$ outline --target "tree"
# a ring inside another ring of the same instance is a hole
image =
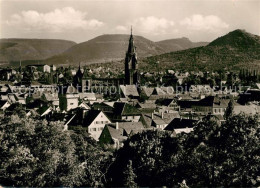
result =
[[[235,100],[231,99],[228,104],[228,106],[226,110],[224,115],[225,119],[229,119],[227,118],[232,117],[234,108],[234,101]]]
[[[0,152],[0,184],[6,186],[28,186],[32,187],[37,186],[46,186],[50,187],[57,186],[86,186],[91,187],[104,184],[102,182],[105,175],[104,174],[107,161],[109,155],[100,148],[95,141],[90,138],[87,134],[79,133],[68,130],[64,130],[64,124],[61,122],[50,122],[39,120],[35,118],[21,117],[17,115],[12,115],[0,119],[0,139],[1,143]]]
[[[185,164],[179,163],[181,171],[179,171],[187,181],[188,184],[192,186],[204,186],[208,187],[215,186],[223,186],[227,187],[234,186],[252,187],[259,186],[260,182],[257,174],[259,173],[260,160],[257,153],[260,151],[259,140],[260,131],[259,129],[260,125],[259,116],[248,116],[241,114],[227,119],[226,122],[221,124],[217,121],[211,118],[202,119],[195,127],[193,133],[188,135],[187,139],[184,139],[184,148],[183,153],[181,156],[181,161],[185,161]]]
[[[132,163],[131,159],[130,161],[129,159],[129,163],[128,163],[126,168],[124,172],[123,171],[124,175],[124,186],[127,187],[137,187],[137,185],[135,181],[136,176],[133,170]]]
[[[176,159],[174,156],[177,152],[179,147],[178,142],[176,138],[171,136],[171,133],[157,130],[154,131],[150,130],[132,136],[125,142],[123,147],[115,153],[116,157],[115,161],[111,167],[109,171],[109,177],[112,181],[110,186],[124,186],[125,182],[121,180],[125,179],[124,170],[120,167],[129,165],[129,161],[132,161],[132,168],[135,169],[136,178],[135,181],[138,186],[172,186],[175,182],[177,185],[177,178],[175,181],[176,171],[173,170],[175,166],[177,157]]]

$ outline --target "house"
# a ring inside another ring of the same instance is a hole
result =
[[[57,69],[55,65],[51,65],[50,68],[50,70],[54,72],[55,70],[56,72],[56,68]]]
[[[73,86],[71,85],[66,88],[65,95],[64,94],[60,95],[59,98],[60,109],[63,110],[69,111],[69,110],[77,108],[79,103],[79,95],[77,89]],[[61,92],[63,93],[63,91]]]
[[[162,125],[161,126],[157,128],[163,128],[166,126],[162,126],[163,125],[167,124],[168,125],[174,118],[178,118],[180,117],[179,112],[175,111],[175,113],[165,113],[164,111],[160,111],[158,112],[146,113],[142,113],[142,117],[140,121],[142,121],[144,126],[147,128],[156,127],[156,125]],[[156,121],[154,123],[153,122],[155,119]],[[156,120],[161,120],[159,121]]]
[[[206,115],[211,114],[215,115],[217,114],[224,115],[225,112],[227,107],[230,100],[228,99],[221,99],[215,96],[209,96],[201,100],[196,103],[192,104],[192,110],[197,113]]]
[[[155,103],[151,103],[147,102],[143,103],[138,102],[136,106],[137,108],[144,109],[151,109],[152,110],[156,109],[156,104]]]
[[[135,133],[140,131],[144,129],[144,128],[141,122],[115,122],[117,123],[109,124],[105,125],[105,126],[99,138],[99,142],[102,144],[108,144],[112,145],[116,148],[118,148],[122,146],[123,145],[123,141],[127,139],[127,138],[131,136]]]
[[[148,98],[150,99],[154,99],[154,100],[158,99],[169,98],[174,98],[175,96],[174,90],[173,87],[155,87],[150,97]]]
[[[88,110],[78,109],[78,111],[69,119],[65,125],[66,126],[70,127],[71,126],[80,126],[87,129],[87,130],[91,137],[98,141],[99,138],[101,133],[103,130],[106,124],[111,123],[111,122],[109,119],[102,111],[98,110]]]
[[[180,106],[178,105],[177,100],[176,98],[172,99],[158,99],[156,102],[156,104],[163,107],[167,107],[168,110],[178,111],[180,110]]]
[[[51,71],[51,67],[49,65],[43,64],[37,64],[33,65],[29,65],[25,66],[28,67],[26,68],[33,72],[38,71],[42,72],[46,72],[50,73]]]
[[[1,111],[4,111],[12,104],[8,101],[2,101],[1,99],[0,103],[0,107]]]
[[[152,123],[151,125],[156,128],[158,129],[162,129],[163,130],[168,124],[162,119],[154,119],[153,118]]]
[[[141,94],[139,95],[142,95],[148,98],[149,97],[152,95],[154,88],[150,87],[148,87],[142,86],[141,89]]]
[[[83,92],[85,93],[79,93],[79,98],[86,101],[96,101],[97,100],[96,95],[95,93],[87,93]]]
[[[41,115],[39,116],[47,118],[48,114],[49,116],[50,114],[53,110],[53,108],[45,105],[41,107],[36,111]]]
[[[81,104],[78,105],[78,109],[79,108],[87,110],[90,110],[91,108],[83,101],[79,103]]]
[[[190,119],[174,118],[176,119],[174,119],[166,126],[164,130],[171,131],[177,130],[178,132],[178,129],[193,128],[195,123],[198,121]]]
[[[172,136],[176,137],[177,134],[184,133],[188,134],[189,133],[193,131],[193,128],[180,128],[178,129],[174,129],[172,133]]]
[[[120,92],[123,98],[124,98],[138,99],[139,98],[139,94],[137,90],[137,86],[135,85],[120,85]]]
[[[50,103],[51,103],[51,104],[54,108],[55,109],[59,107],[59,100],[58,93],[43,93],[43,99],[44,99]]]
[[[114,107],[114,114],[113,119],[116,121],[130,121],[137,122],[139,121],[141,116],[141,112],[135,107],[130,105],[131,104],[120,102],[115,102]]]
[[[94,102],[92,106],[94,110],[100,110],[107,113],[113,113],[114,111],[114,102],[101,102],[103,103]]]

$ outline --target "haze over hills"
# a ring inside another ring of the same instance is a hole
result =
[[[68,49],[69,48],[75,45],[76,43],[72,41],[63,40],[51,39],[18,39],[13,38],[9,39],[0,39],[0,61],[1,63],[13,61],[38,60],[42,60],[61,53]]]
[[[172,39],[156,42],[151,41],[141,36],[134,36],[134,41],[137,48],[137,53],[139,60],[139,68],[145,70],[157,70],[158,64],[155,62],[159,62],[159,69],[202,70],[237,70],[241,68],[247,68],[260,69],[260,37],[249,33],[243,30],[236,30],[218,38],[207,45],[207,42],[197,43],[193,43],[187,38]],[[65,64],[76,65],[80,62],[85,65],[94,63],[115,62],[109,65],[123,67],[122,59],[123,61],[128,45],[129,35],[112,34],[110,35],[102,35],[88,41],[77,44],[71,41],[59,40],[31,39],[0,39],[0,60],[8,61],[31,60],[41,60],[45,63],[50,64]]]
[[[94,63],[100,63],[112,61],[116,61],[124,59],[125,55],[128,45],[129,39],[129,35],[117,34],[112,34],[108,35],[102,35],[90,40],[76,45],[67,50],[63,53],[59,55],[50,58],[45,61],[47,63],[52,63],[56,64],[61,63],[77,64],[79,61],[85,64]],[[137,48],[138,53],[138,57],[147,57],[162,54],[167,52],[172,51],[180,50],[194,47],[200,45],[198,46],[206,45],[203,43],[193,43],[186,38],[179,39],[175,39],[159,42],[154,42],[147,39],[141,36],[134,36],[134,42]]]
[[[99,63],[119,60],[123,59],[127,50],[128,46],[129,39],[129,35],[112,34],[110,35],[102,35],[90,40],[76,45],[67,50],[60,55],[49,58],[44,62],[51,63],[64,63],[77,64],[81,62],[85,64],[92,63]],[[147,39],[141,36],[134,36],[134,42],[137,48],[139,58],[140,57],[145,57],[165,53],[164,49],[163,49],[154,42]]]
[[[156,61],[160,64],[159,68],[164,69],[194,70],[230,70],[234,71],[238,70],[242,68],[248,68],[260,70],[260,37],[247,32],[243,30],[235,30],[223,36],[218,38],[207,45],[208,46],[194,48],[181,51],[173,52],[145,58],[139,66],[143,69],[155,70],[157,64]]]
[[[172,39],[156,42],[157,45],[164,49],[165,52],[171,52],[183,50],[191,48],[193,48],[201,46],[205,46],[210,43],[206,42],[191,42],[188,38],[184,37],[182,38]]]
[[[99,63],[122,60],[125,56],[125,53],[127,49],[129,40],[129,35],[117,34],[102,35],[85,42],[77,44],[71,41],[50,39],[0,39],[0,63],[8,63],[13,66],[18,66],[20,59],[23,63],[23,65],[32,64],[41,61],[48,64],[77,64],[80,62],[84,64]],[[134,36],[134,40],[138,53],[138,57],[142,58],[174,51],[192,48],[198,46],[203,46],[207,43],[192,43],[188,38],[173,39],[156,42],[151,41],[141,36]]]

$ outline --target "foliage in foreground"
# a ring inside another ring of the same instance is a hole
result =
[[[246,116],[241,114],[240,115],[228,117],[227,121],[221,124],[218,120],[208,116],[196,125],[193,132],[189,134],[183,134],[173,137],[169,132],[155,131],[148,131],[133,136],[127,140],[123,148],[116,153],[116,160],[110,170],[111,180],[110,185],[124,186],[122,180],[126,179],[123,166],[128,168],[130,160],[132,165],[131,170],[135,173],[128,173],[132,178],[128,177],[129,180],[136,176],[135,181],[138,186],[178,186],[184,181],[190,186],[201,186],[205,187],[226,186],[259,186],[260,182],[260,178],[259,174],[260,168],[260,159],[259,155],[260,151],[259,141],[260,129],[259,117]]]
[[[60,122],[50,122],[13,115],[3,119],[1,119],[0,130],[0,139],[1,143],[0,148],[0,184],[6,186],[28,186],[33,187],[38,186],[42,187],[63,186],[93,186],[102,184],[102,179],[104,175],[101,171],[105,171],[103,167],[109,155],[100,148],[97,143],[82,131],[77,133],[64,130],[64,125]]]
[[[6,186],[49,186],[125,186],[129,187],[146,186],[175,186],[184,187],[188,186],[236,186],[255,187],[260,185],[259,170],[260,166],[259,147],[260,123],[259,116],[246,116],[242,114],[235,116],[231,114],[226,116],[226,122],[222,123],[212,117],[207,117],[198,123],[192,133],[174,136],[169,132],[154,130],[146,131],[132,136],[125,142],[123,147],[113,153],[113,159],[111,153],[102,148],[82,130],[69,131],[65,130],[63,123],[42,121],[35,116],[31,118],[26,117],[23,113],[15,113],[0,119],[0,184]]]

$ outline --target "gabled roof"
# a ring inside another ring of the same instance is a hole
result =
[[[120,141],[122,141],[126,139],[128,138],[125,136],[123,136],[123,131],[125,131],[121,128],[117,129],[114,127],[110,125],[106,125],[107,128],[112,138],[112,139],[116,139]]]
[[[131,133],[140,131],[144,129],[144,128],[141,122],[118,122],[118,128],[116,128],[116,124],[108,124],[106,125],[112,138],[118,139],[120,141],[124,140],[128,137],[124,136],[124,130],[128,136],[131,134]]]
[[[137,130],[144,129],[144,127],[142,123],[140,122],[119,122],[118,124],[119,128],[121,128],[125,130],[128,135],[130,134],[132,130]]]
[[[97,110],[90,110],[86,112],[86,110],[77,108],[76,111],[75,116],[73,115],[67,119],[67,124],[70,125],[75,126],[80,125],[84,127],[88,127],[97,117],[103,111]]]
[[[58,93],[45,93],[43,94],[47,101],[50,101],[59,100],[58,95]]]
[[[114,102],[109,103],[111,102],[104,102],[98,103],[100,102],[94,102],[93,105],[94,109],[98,109],[104,107],[112,108],[113,110],[114,106]]]
[[[177,103],[176,99],[159,99],[161,100],[157,100],[156,103],[164,106],[168,106],[173,103]]]
[[[114,105],[114,113],[118,115],[141,115],[141,113],[137,108],[130,105],[126,103],[120,102],[116,102]]]
[[[152,121],[157,125],[163,125],[168,124],[162,119],[156,119]]]
[[[40,115],[41,116],[43,116],[49,114],[52,110],[52,108],[48,106],[44,106],[40,107],[37,111]]]
[[[78,106],[78,108],[82,108],[87,110],[91,109],[83,100]]]
[[[205,98],[200,100],[196,105],[200,106],[204,106],[219,107],[227,107],[228,105],[229,100],[225,99],[220,99],[217,97],[213,96],[209,96]]]
[[[256,83],[257,88],[260,89],[260,83]]]
[[[141,88],[142,92],[148,97],[153,93],[154,88],[142,87]]]
[[[137,107],[139,107],[143,109],[155,109],[156,108],[156,104],[152,103],[139,103],[138,102]]]
[[[8,103],[11,104],[7,101],[0,100],[0,107],[4,106],[7,102]]]
[[[120,88],[123,93],[125,97],[131,96],[135,97],[139,97],[139,93],[138,93],[136,85],[120,85]]]
[[[102,111],[98,110],[91,110],[87,112],[84,118],[83,122],[83,126],[89,126],[97,117]]]
[[[181,127],[181,129],[186,128],[193,128],[194,126],[194,122],[195,124],[196,120],[188,119],[184,119],[176,118],[174,119],[166,126],[164,130],[174,131],[172,130],[176,129],[180,129]]]

